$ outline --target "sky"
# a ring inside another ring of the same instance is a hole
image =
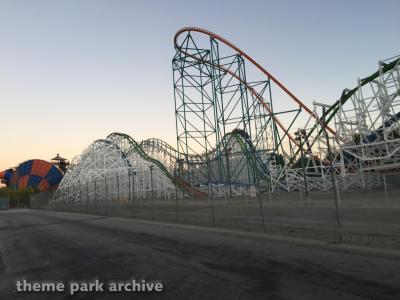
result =
[[[311,107],[313,99],[330,104],[339,97],[343,89],[355,86],[357,78],[362,78],[376,71],[379,60],[400,54],[399,19],[400,1],[339,1],[233,1],[184,1],[64,0],[9,0],[0,0],[0,112],[1,124],[0,171],[32,158],[50,160],[57,152],[70,160],[97,139],[104,138],[111,132],[124,132],[139,140],[157,136],[175,146],[176,139],[171,61],[174,54],[173,37],[178,29],[185,26],[201,27],[222,35],[245,51],[283,83],[298,97]]]

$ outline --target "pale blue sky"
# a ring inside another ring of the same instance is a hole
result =
[[[36,1],[0,0],[0,113],[2,125],[0,156],[0,169],[15,165],[24,160],[32,158],[50,159],[57,152],[70,159],[79,153],[93,141],[115,131],[126,132],[138,140],[150,137],[160,137],[175,146],[175,127],[171,64],[174,53],[173,34],[182,26],[199,26],[218,33],[246,51],[308,105],[316,99],[329,103],[338,98],[343,88],[355,86],[357,77],[365,77],[377,69],[377,61],[400,53],[399,27],[400,1],[217,1],[93,1]]]

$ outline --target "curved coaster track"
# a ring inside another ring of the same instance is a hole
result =
[[[202,156],[207,163],[202,169],[207,169],[207,178],[203,178],[203,182],[220,182],[226,184],[238,183],[233,180],[229,164],[224,162],[228,155],[224,149],[229,149],[226,137],[232,132],[244,132],[243,138],[247,143],[241,148],[246,154],[247,162],[254,175],[252,180],[254,184],[270,181],[273,190],[285,190],[302,189],[305,178],[310,177],[311,189],[325,190],[331,188],[332,184],[328,176],[331,172],[344,174],[351,169],[353,174],[362,170],[373,169],[380,160],[378,168],[393,169],[397,160],[400,145],[397,140],[399,113],[398,105],[399,91],[399,56],[379,63],[379,70],[358,82],[357,87],[343,92],[339,100],[332,105],[324,105],[322,113],[318,113],[318,104],[311,110],[285,86],[246,53],[222,37],[205,29],[190,27],[185,27],[178,31],[173,39],[176,52],[172,63],[173,67],[178,156],[188,167],[188,178],[193,176],[189,166],[197,163],[192,158]],[[258,72],[265,78],[250,82],[248,74],[254,77]],[[273,101],[272,94],[278,94],[280,102]],[[327,142],[332,143],[332,153],[328,153]],[[286,103],[286,110],[280,109],[279,104]],[[274,160],[283,158],[283,163],[270,162]],[[219,161],[217,169],[213,164],[213,160]],[[263,159],[258,158],[260,153],[265,154]],[[329,167],[329,161],[333,161],[333,168]],[[351,110],[354,116],[349,116]]]
[[[190,195],[197,198],[205,197],[207,194],[190,185],[167,167],[160,161],[147,154],[142,145],[126,134],[120,133],[112,133],[105,139],[95,141],[79,156],[74,158],[69,168],[59,186],[53,198],[54,202],[74,203],[91,199],[101,199],[107,202],[107,195],[123,194],[129,195],[134,187],[136,198],[146,198],[150,192],[157,191],[157,198],[169,198],[177,195],[178,190],[182,193]],[[157,149],[167,149],[166,147],[160,148]],[[82,186],[86,187],[82,191]]]
[[[263,176],[269,181],[273,182],[274,188],[287,189],[286,185],[280,182],[285,180],[286,164],[279,164],[275,161],[271,165],[279,166],[279,177],[272,176],[259,154],[263,152],[269,163],[271,159],[282,158],[286,162],[294,157],[301,144],[296,137],[294,132],[306,118],[318,119],[317,115],[274,76],[243,51],[222,37],[203,28],[187,27],[178,31],[173,39],[176,52],[172,62],[174,79],[175,108],[177,135],[177,150],[180,160],[187,165],[188,177],[192,177],[190,169],[196,162],[191,158],[202,156],[206,162],[207,179],[202,182],[221,182],[229,184],[232,182],[229,167],[229,163],[225,163],[226,136],[231,132],[242,131],[247,136],[243,136],[250,148],[242,147],[245,152],[254,151],[251,155],[247,155],[251,170],[261,170],[253,174],[250,184],[258,185]],[[322,127],[332,134],[336,132],[325,123]],[[257,168],[251,165],[256,157],[259,164]],[[211,157],[216,159],[218,167],[213,167]],[[247,73],[258,78],[250,82]],[[276,94],[280,101],[273,101],[273,94]]]
[[[400,167],[400,131],[399,127],[400,109],[400,56],[380,62],[378,71],[363,79],[352,89],[345,89],[339,99],[330,106],[315,102],[313,109],[309,108],[275,77],[241,49],[217,34],[200,28],[186,27],[178,31],[174,38],[175,54],[172,61],[177,143],[176,148],[157,138],[151,138],[138,142],[128,135],[121,133],[111,133],[106,139],[96,141],[74,160],[55,194],[54,201],[78,202],[86,199],[100,198],[104,200],[111,194],[126,194],[131,200],[131,190],[137,199],[156,193],[158,198],[172,198],[180,194],[200,198],[211,194],[222,186],[224,193],[234,193],[253,188],[275,191],[303,190],[306,179],[309,189],[326,191],[332,187],[331,173],[347,178],[340,183],[345,189],[360,185],[361,175],[370,170],[392,170]],[[85,190],[74,188],[78,186],[87,185]],[[329,153],[328,144],[332,147]]]

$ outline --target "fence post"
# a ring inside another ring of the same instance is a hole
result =
[[[119,180],[119,175],[117,172],[116,176],[117,182],[117,194],[118,210],[118,216],[120,216],[120,195]]]
[[[65,187],[67,196],[66,195],[66,200],[64,202],[65,206],[65,210],[68,211],[69,211],[69,210],[70,192],[69,194],[70,187]]]
[[[134,217],[135,215],[135,199],[136,201],[135,196],[135,173],[133,173],[132,189],[132,194],[133,192],[132,199],[132,211]]]
[[[300,187],[299,188],[300,199],[301,205],[303,205],[302,191]]]
[[[107,181],[105,173],[104,175],[104,180],[105,186],[104,184],[105,188],[105,205],[108,205],[108,194]],[[107,209],[104,211],[107,212]]]
[[[265,221],[263,208],[261,192],[259,184],[259,180],[257,177],[257,191],[256,191],[258,194],[260,210],[261,218],[262,220],[263,232],[266,232]]]
[[[89,213],[89,180],[86,185],[86,213]]]
[[[151,189],[151,198],[152,214],[152,220],[154,220],[154,203],[153,186],[153,165],[152,165],[148,168],[150,168],[150,173],[151,183],[150,181]]]
[[[175,202],[175,208],[176,222],[179,223],[179,219],[178,206],[178,194],[177,187],[175,184],[175,195],[176,193]]]
[[[75,206],[76,202],[75,201],[77,197],[73,194],[75,193],[72,193],[72,200],[70,201],[71,203],[71,211],[74,212],[75,212]],[[77,184],[74,184],[70,189],[70,190],[75,191],[77,191]]]
[[[46,192],[46,210],[50,210],[49,204],[50,200],[49,202],[49,196]]]
[[[82,183],[80,183],[79,188],[79,212],[82,213]]]
[[[95,210],[95,214],[99,213],[98,212],[98,208],[97,197],[97,189],[96,180],[94,180],[94,196]]]
[[[270,177],[270,184],[268,184],[269,200],[269,205],[272,206],[272,177]]]
[[[209,182],[209,198],[211,201],[211,212],[212,222],[212,226],[214,227],[216,226],[215,217],[215,211],[214,202],[214,198],[212,194],[212,184],[213,183]]]
[[[386,175],[384,174],[381,176],[383,176],[384,194],[385,192],[385,199],[388,203],[389,198],[388,200],[388,197],[387,184],[386,179]]]
[[[128,208],[130,203],[130,205],[132,205],[131,194],[131,173],[129,169],[128,171]]]

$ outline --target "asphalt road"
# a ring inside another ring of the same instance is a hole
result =
[[[0,212],[0,299],[168,299],[400,299],[400,255],[347,246],[335,245],[284,238],[252,233],[237,233],[221,230],[138,221],[134,220],[67,213],[20,209]],[[68,290],[69,282],[87,282],[96,279],[107,284],[113,281],[144,280],[163,283],[163,291],[146,293],[122,292],[118,293],[102,292],[80,292],[71,297]],[[48,281],[64,283],[67,287],[66,292],[16,292],[16,281],[23,279],[30,283]]]

